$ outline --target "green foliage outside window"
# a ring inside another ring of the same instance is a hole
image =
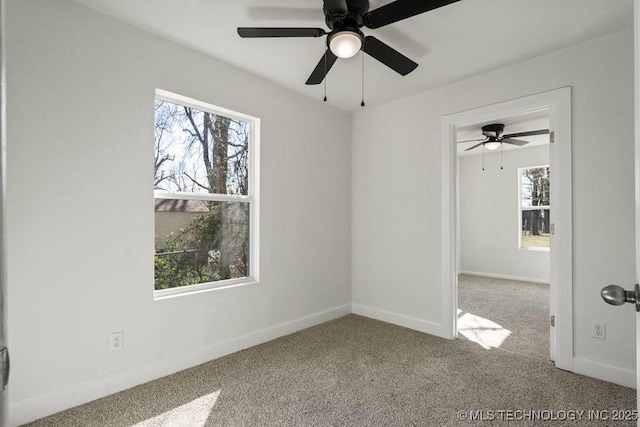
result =
[[[249,123],[161,100],[156,100],[155,111],[155,162],[154,179],[156,194],[155,289],[157,290],[249,276],[249,203],[240,201],[190,199],[188,194],[232,195],[239,196],[248,195]],[[163,194],[180,192],[185,200],[167,200],[162,198]]]

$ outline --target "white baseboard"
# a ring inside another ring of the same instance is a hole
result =
[[[322,323],[342,317],[351,313],[351,304],[342,306],[254,332],[250,334],[146,364],[104,376],[81,383],[28,398],[20,401],[10,402],[9,407],[9,425],[13,427],[30,422],[35,420],[135,386],[215,359]]]
[[[355,314],[374,319],[404,327],[422,332],[444,338],[447,337],[443,330],[442,325],[437,323],[427,321],[387,311],[357,304],[352,304],[352,312]]]
[[[626,369],[578,357],[573,357],[573,372],[579,374],[610,382],[627,387],[636,389],[636,372],[633,370]]]
[[[460,271],[457,273],[461,274],[472,275],[476,276],[493,278],[509,280],[530,282],[535,283],[549,284],[549,280],[547,279],[532,278],[515,276],[495,274],[491,273],[487,273],[468,271]]]

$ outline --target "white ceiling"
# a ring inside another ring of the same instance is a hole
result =
[[[523,61],[577,43],[633,27],[633,0],[462,0],[456,3],[374,30],[363,28],[365,35],[373,35],[417,62],[420,66],[407,76],[400,76],[370,57],[365,57],[365,100],[368,106],[377,105],[510,64]],[[325,28],[321,0],[73,0],[79,3],[146,30],[204,53],[322,102],[323,86],[306,86],[305,82],[324,52],[325,38],[240,39],[236,31],[237,26],[296,26]],[[328,103],[346,111],[361,110],[361,56],[350,59],[339,60],[331,70],[327,80]],[[391,1],[387,0],[370,0],[370,11]]]

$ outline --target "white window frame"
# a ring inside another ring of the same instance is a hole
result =
[[[548,168],[551,166],[547,165],[521,167],[517,169],[518,177],[518,248],[522,250],[537,251],[549,252],[551,248],[547,247],[524,247],[522,244],[522,210],[549,210],[551,213],[551,205],[541,206],[534,206],[523,208],[522,203],[522,170],[529,169]]]
[[[240,202],[249,204],[249,271],[246,277],[222,280],[153,291],[154,300],[162,299],[219,289],[259,283],[259,175],[259,151],[260,119],[252,116],[237,112],[160,89],[155,89],[155,100],[161,100],[238,120],[250,123],[249,151],[248,186],[248,195],[209,194],[205,193],[154,191],[154,198],[167,199],[218,201],[223,202]]]

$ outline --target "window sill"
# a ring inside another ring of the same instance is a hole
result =
[[[519,249],[527,251],[542,252],[550,252],[550,248],[546,247],[520,247]]]
[[[242,277],[244,278],[231,279],[195,285],[185,286],[153,291],[153,297],[154,301],[195,294],[212,291],[233,288],[248,285],[259,284],[258,280],[252,277]]]

